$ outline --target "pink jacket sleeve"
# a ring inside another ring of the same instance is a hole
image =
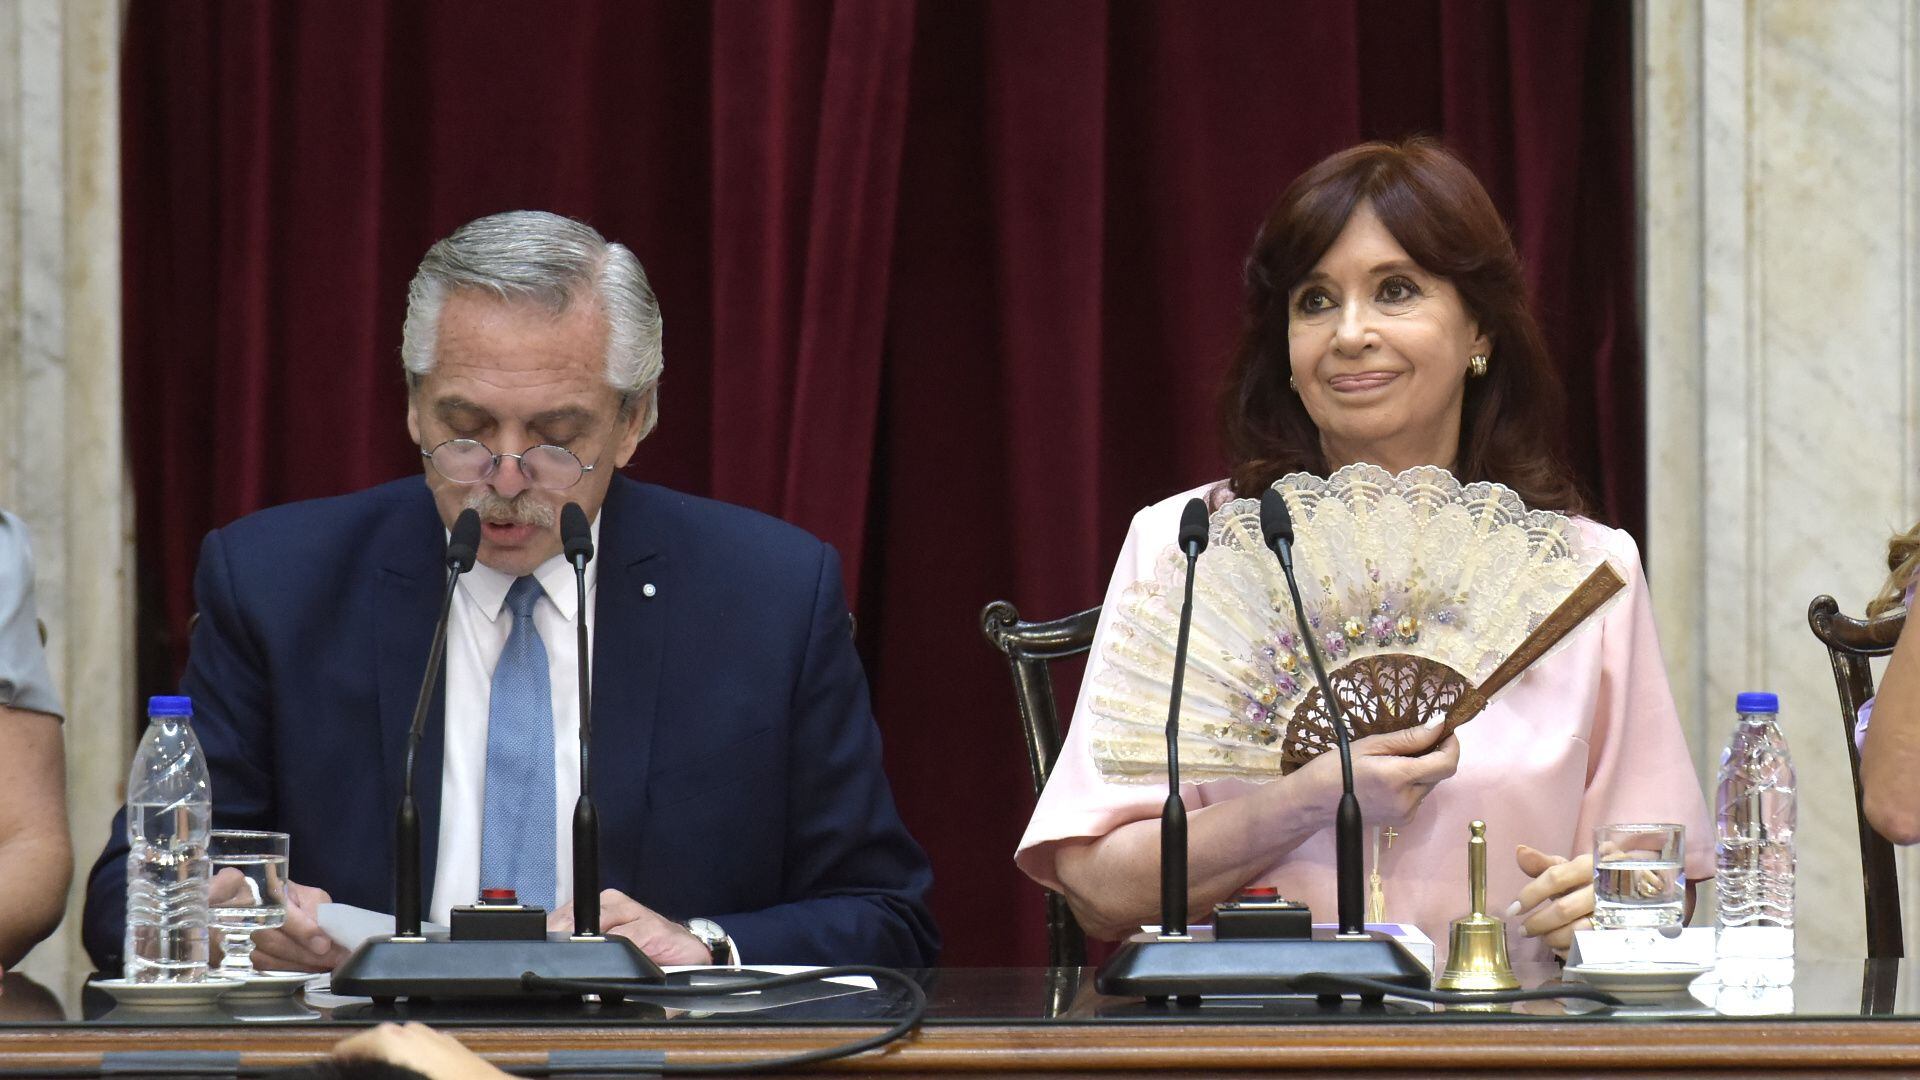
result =
[[[1627,533],[1605,529],[1607,547],[1628,578],[1626,594],[1603,618],[1600,682],[1593,720],[1587,783],[1574,836],[1590,850],[1593,827],[1635,821],[1670,821],[1686,825],[1686,874],[1694,882],[1713,876],[1715,837],[1692,756],[1686,743],[1658,641],[1647,583],[1637,547]]]
[[[1116,562],[1062,751],[1016,851],[1015,863],[1036,881],[1058,892],[1060,885],[1054,866],[1059,843],[1102,836],[1121,825],[1158,815],[1165,797],[1165,785],[1107,783],[1097,772],[1088,744],[1092,720],[1088,707],[1089,688],[1096,674],[1106,666],[1105,649],[1122,592],[1136,581],[1152,577],[1155,559],[1176,537],[1179,511],[1188,498],[1211,489],[1211,485],[1151,505],[1136,514]],[[1183,785],[1183,798],[1190,808],[1202,805],[1194,785]]]

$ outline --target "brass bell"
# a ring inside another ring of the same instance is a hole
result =
[[[1468,859],[1471,913],[1451,922],[1448,960],[1444,972],[1435,982],[1435,989],[1451,991],[1492,991],[1518,989],[1519,983],[1512,970],[1508,954],[1504,923],[1485,914],[1487,885],[1485,823],[1477,819],[1471,823]]]

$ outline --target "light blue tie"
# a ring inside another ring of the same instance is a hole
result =
[[[522,903],[552,909],[556,888],[554,737],[548,654],[531,616],[542,591],[536,578],[527,576],[516,579],[505,601],[515,620],[491,682],[481,847],[481,888],[513,888]]]

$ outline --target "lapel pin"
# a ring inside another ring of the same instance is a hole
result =
[[[649,582],[643,585],[642,591],[644,596],[648,598],[654,597],[657,591],[656,587],[653,583]]]

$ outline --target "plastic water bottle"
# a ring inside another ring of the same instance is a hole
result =
[[[130,848],[127,863],[127,913],[124,944],[124,978],[130,982],[194,982],[204,980],[208,972],[211,802],[208,772],[203,750],[190,725],[191,698],[158,696],[149,699],[149,723],[133,761],[127,787],[127,829]]]
[[[1795,874],[1796,861],[1794,841],[1796,822],[1795,774],[1787,744],[1777,722],[1778,700],[1773,693],[1747,692],[1736,697],[1737,723],[1721,761],[1716,803],[1717,973],[1721,985],[1776,985],[1792,981]]]

